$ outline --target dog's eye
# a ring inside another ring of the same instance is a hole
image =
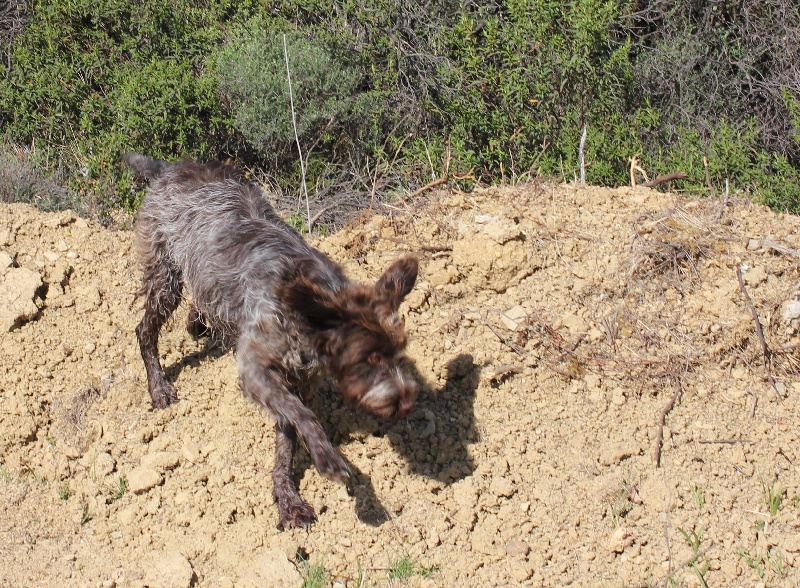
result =
[[[379,353],[375,352],[373,352],[368,356],[367,360],[371,365],[375,366],[379,365],[383,362],[383,358],[382,357]]]

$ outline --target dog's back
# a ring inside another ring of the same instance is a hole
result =
[[[159,259],[172,262],[180,271],[182,279],[199,309],[214,326],[235,334],[248,317],[270,312],[283,313],[274,292],[301,271],[323,280],[333,291],[341,288],[345,280],[340,268],[325,256],[309,246],[298,233],[278,216],[259,187],[246,179],[232,166],[217,162],[202,164],[192,162],[168,163],[137,155],[126,155],[125,160],[136,172],[152,180],[149,192],[139,212],[136,231],[139,250],[144,261]]]

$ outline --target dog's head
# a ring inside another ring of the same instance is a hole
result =
[[[409,372],[405,352],[407,341],[403,320],[397,312],[400,304],[413,287],[418,274],[418,262],[416,258],[408,257],[394,262],[373,286],[349,285],[335,294],[304,276],[299,277],[284,291],[290,306],[305,318],[313,330],[313,335],[320,358],[335,378],[346,401],[384,420],[392,420],[404,417],[413,409],[419,388]]]

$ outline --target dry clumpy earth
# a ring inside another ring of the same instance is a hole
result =
[[[387,217],[366,217],[316,244],[361,281],[373,280],[396,258],[412,250],[422,259],[419,283],[402,307],[422,390],[417,408],[407,420],[386,426],[344,408],[329,384],[316,397],[314,408],[347,459],[358,469],[351,490],[322,478],[302,453],[295,471],[302,494],[321,516],[313,529],[279,532],[270,490],[274,430],[269,416],[241,397],[233,352],[210,340],[195,341],[184,331],[186,305],[160,339],[162,359],[182,401],[165,411],[151,409],[134,330],[141,313],[138,266],[130,232],[112,232],[68,213],[44,214],[24,205],[0,206],[0,586],[241,587],[302,586],[308,566],[326,572],[324,586],[758,586],[796,586],[800,580],[800,220],[744,201],[695,200],[645,189],[580,188],[543,184],[443,194],[428,204]],[[768,364],[752,312],[761,320]]]

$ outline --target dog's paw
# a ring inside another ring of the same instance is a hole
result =
[[[320,474],[331,480],[344,483],[350,478],[351,474],[350,469],[347,463],[337,451],[333,447],[329,447],[324,450],[312,455],[312,460],[316,468]]]
[[[172,404],[178,402],[178,398],[176,390],[173,385],[166,381],[163,381],[150,388],[151,402],[154,409],[162,409],[166,408]]]
[[[285,530],[295,528],[301,528],[308,529],[317,519],[316,515],[312,506],[298,497],[295,499],[284,501],[278,501],[279,517],[278,529]]]

